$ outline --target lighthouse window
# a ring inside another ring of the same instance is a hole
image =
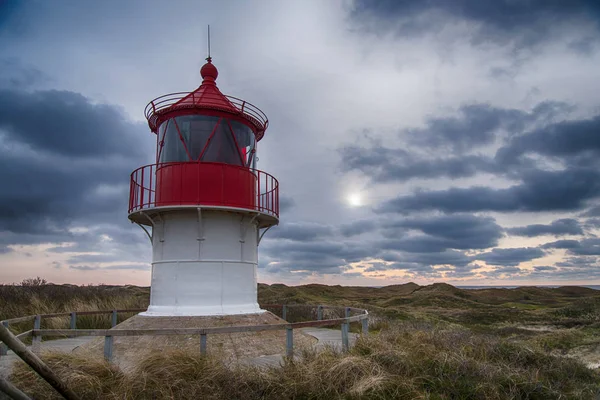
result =
[[[200,155],[219,120],[219,117],[194,115],[193,115],[188,116],[181,116],[175,118],[185,144],[192,160],[194,161],[199,159]]]
[[[176,125],[173,121],[168,121],[163,124],[166,128],[161,128],[159,133],[165,131],[162,140],[162,148],[160,151],[160,155],[159,162],[163,163],[168,162],[179,162],[190,161],[185,148],[180,138]]]
[[[214,134],[210,140],[206,149],[201,157],[201,161],[208,162],[218,162],[242,166],[242,160],[235,143],[234,137],[229,126],[226,119],[223,118],[217,127]]]
[[[254,168],[255,142],[255,138],[254,134],[250,128],[244,124],[236,121],[230,121],[230,125],[232,129],[236,139],[238,145],[240,149],[240,153],[244,161],[244,165],[250,168]]]

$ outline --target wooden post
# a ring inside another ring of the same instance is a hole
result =
[[[110,363],[112,362],[113,356],[113,337],[111,336],[105,336],[104,351],[104,358]]]
[[[348,351],[349,349],[349,344],[348,331],[349,331],[348,327],[349,323],[345,322],[341,325],[342,345],[342,350],[344,351]]]
[[[286,356],[290,358],[293,358],[294,351],[293,348],[293,330],[291,327],[287,327],[286,332]]]
[[[34,333],[32,341],[32,351],[35,353],[39,353],[40,350],[42,337],[39,335],[35,335]],[[38,330],[41,329],[41,317],[40,315],[36,315],[34,321],[34,330]]]
[[[207,335],[205,334],[201,334],[200,337],[200,351],[201,355],[206,355],[207,345]]]
[[[322,320],[323,316],[323,309],[322,305],[319,305],[317,309],[317,320]]]
[[[113,310],[112,313],[111,322],[111,326],[114,327],[117,325],[117,310]]]
[[[2,356],[7,355],[8,348],[3,342],[0,346],[0,356]],[[8,329],[9,325],[9,323],[5,321],[3,321],[2,324],[4,327]]]
[[[284,305],[282,307],[282,319],[287,321],[287,307],[288,306]]]
[[[361,321],[362,325],[362,333],[365,335],[369,334],[368,333],[368,317]]]
[[[33,353],[3,325],[0,325],[0,339],[17,355],[24,361],[37,373],[45,380],[59,393],[67,400],[77,400],[80,398],[71,390],[65,384],[38,356]]]
[[[11,399],[20,400],[30,400],[32,399],[28,396],[2,377],[0,377],[0,391],[8,395]]]
[[[70,329],[75,330],[76,328],[76,321],[77,317],[76,312],[71,312],[70,317]],[[68,336],[71,337],[71,338],[76,336]]]

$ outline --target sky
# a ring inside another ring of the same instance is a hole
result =
[[[535,285],[600,284],[600,5],[594,0],[561,0],[299,1],[148,1],[0,0],[0,284],[39,276],[56,283],[150,285],[151,246],[145,233],[127,219],[130,172],[154,161],[155,141],[142,112],[148,101],[167,93],[194,90],[201,82],[199,71],[207,54],[207,24],[211,25],[211,55],[219,73],[217,84],[223,93],[251,101],[267,114],[270,125],[258,148],[258,167],[280,180],[281,224],[267,232],[259,250],[258,280],[264,283],[366,285],[446,282],[457,285]]]

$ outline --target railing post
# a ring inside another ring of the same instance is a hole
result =
[[[349,349],[349,340],[348,336],[349,327],[347,322],[343,322],[341,326],[342,346],[342,350],[344,351],[348,351]]]
[[[71,312],[70,317],[70,329],[75,330],[76,328],[76,323],[77,317],[76,312]]]
[[[75,330],[76,328],[76,324],[77,316],[76,312],[71,312],[70,317],[70,328],[71,330]],[[72,338],[76,336],[68,336]]]
[[[365,318],[361,320],[362,326],[362,334],[367,335],[368,333],[368,316],[365,317]]]
[[[350,307],[346,307],[345,310],[345,318],[349,318],[351,315],[351,309]]]
[[[41,341],[41,336],[34,333],[33,335],[32,344],[32,350],[35,354],[36,353],[40,351]],[[33,329],[38,331],[41,327],[41,317],[40,315],[36,315],[34,320],[34,324]]]
[[[321,305],[319,305],[317,309],[317,320],[322,320],[323,318],[323,306]]]
[[[2,356],[7,355],[8,347],[7,348],[6,344],[2,343],[0,346],[0,356]],[[10,324],[6,321],[3,321],[2,324],[4,327],[8,329],[9,325]]]
[[[113,358],[113,337],[111,336],[105,336],[104,351],[104,356],[105,360],[111,363]]]
[[[112,312],[111,321],[111,327],[115,327],[117,324],[117,319],[118,315],[117,314],[117,310],[113,310]]]
[[[282,319],[287,321],[287,307],[288,306],[284,305],[282,307]]]
[[[293,358],[294,353],[293,346],[293,328],[289,325],[286,329],[286,356],[290,358]]]
[[[207,335],[205,334],[201,334],[200,337],[200,354],[202,355],[206,355],[207,345]]]

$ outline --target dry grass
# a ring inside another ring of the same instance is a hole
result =
[[[343,354],[328,350],[319,352],[307,350],[295,362],[288,362],[281,368],[260,369],[242,366],[229,366],[220,360],[178,350],[147,355],[127,374],[95,357],[79,355],[49,354],[43,357],[84,399],[343,399],[595,399],[599,392],[600,378],[598,372],[588,369],[576,360],[553,356],[542,351],[461,329],[436,327],[432,325],[397,323],[377,334],[361,338],[349,353]],[[12,381],[38,400],[59,398],[24,365],[15,368]]]

